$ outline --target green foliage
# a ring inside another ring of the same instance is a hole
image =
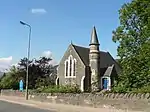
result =
[[[78,86],[76,85],[72,86],[68,85],[65,86],[51,86],[45,87],[41,87],[36,90],[36,92],[50,93],[80,93],[81,92]]]
[[[124,86],[118,85],[116,87],[115,86],[111,92],[116,93],[150,93],[150,84],[149,86],[145,86],[140,88],[124,88]]]
[[[41,86],[46,86],[55,84],[54,83],[54,78],[52,77],[50,77],[50,75],[53,71],[54,70],[52,65],[48,63],[52,60],[52,59],[44,57],[42,57],[38,59],[34,59],[28,62],[30,63],[29,66],[29,88],[32,89],[37,88]],[[21,72],[22,70],[22,74],[24,74],[24,77],[26,74],[26,66],[27,58],[23,58],[23,60],[22,58],[19,64],[19,68]],[[24,78],[25,80],[25,76]]]
[[[43,78],[38,77],[40,78],[37,78],[35,86],[37,88],[42,87],[46,87],[50,85],[53,86],[51,85],[55,85],[55,82],[48,76],[47,76]]]
[[[10,70],[10,72],[6,73],[5,76],[2,77],[0,82],[0,86],[2,90],[4,88],[7,89],[18,89],[19,85],[18,81],[19,83],[18,78],[19,80],[18,75],[18,70],[14,67],[13,66]]]
[[[137,89],[135,88],[134,90],[133,88],[131,92],[134,93],[150,93],[150,85],[148,86],[147,86]]]
[[[125,93],[129,90],[126,90],[129,88],[125,88],[124,85],[120,84],[117,85],[112,88],[112,92],[117,93]]]
[[[138,90],[147,86],[150,85],[150,0],[132,0],[132,2],[130,3],[124,4],[120,10],[119,9],[120,19],[120,26],[114,31],[113,32],[113,41],[119,43],[118,50],[117,48],[118,54],[120,58],[120,63],[122,67],[122,71],[123,70],[118,79],[118,83],[116,83],[113,89],[115,91],[122,92],[127,91],[131,91],[136,89]]]
[[[41,59],[34,59],[30,61],[29,62],[29,89],[34,89],[39,87],[42,86],[54,85],[54,83],[55,77],[50,77],[50,75],[53,71],[54,70],[52,65],[51,65],[48,63],[52,60],[51,59],[43,57],[39,58]],[[26,67],[27,62],[27,58],[23,58],[23,60],[22,58],[18,64],[20,65],[17,67],[15,67],[13,66],[8,73],[6,73],[2,78],[1,76],[0,83],[0,88],[3,89],[19,89],[19,81],[22,79],[24,82],[24,87],[25,85],[26,77],[26,73],[27,65]]]

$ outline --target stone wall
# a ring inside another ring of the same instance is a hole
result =
[[[2,90],[0,91],[1,95],[12,96],[24,97],[25,96],[25,92],[21,92],[17,90],[13,90],[9,89],[11,90]]]
[[[45,102],[58,103],[75,105],[86,106],[98,108],[101,107],[107,107],[121,109],[136,110],[141,111],[150,110],[150,93],[142,94],[133,94],[128,93],[124,94],[112,93],[103,94],[101,93],[93,94],[89,93],[75,94],[67,93],[69,94],[59,93],[30,93],[29,95],[29,99]],[[19,96],[23,97],[24,95],[24,93],[17,91],[2,90],[1,95],[12,96]]]

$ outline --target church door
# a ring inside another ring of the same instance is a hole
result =
[[[103,78],[103,89],[107,89],[108,87],[108,79],[107,78]]]

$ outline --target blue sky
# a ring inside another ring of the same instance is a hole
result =
[[[105,51],[109,51],[113,57],[116,57],[117,51],[116,49],[118,45],[112,42],[112,31],[116,29],[119,24],[119,16],[118,11],[124,3],[131,1],[132,0],[23,0],[1,0],[0,3],[1,4],[0,8],[0,12],[1,16],[0,19],[0,46],[1,44],[0,51],[0,58],[12,57],[12,63],[16,63],[19,59],[27,55],[28,35],[28,27],[22,26],[19,22],[20,20],[24,21],[28,23],[32,26],[31,57],[37,57],[41,56],[44,51],[48,51],[52,52],[54,59],[59,62],[68,46],[71,40],[75,44],[84,46],[88,47],[90,39],[91,31],[94,24],[96,27],[100,43],[100,49]]]

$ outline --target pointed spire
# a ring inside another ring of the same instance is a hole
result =
[[[90,45],[99,45],[99,43],[97,35],[95,25],[92,30],[91,38]]]

